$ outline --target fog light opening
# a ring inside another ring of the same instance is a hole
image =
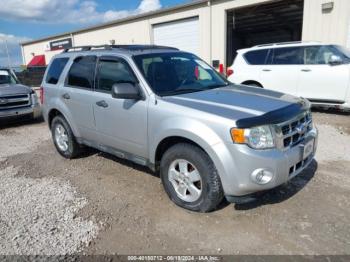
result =
[[[252,180],[256,183],[262,185],[269,183],[271,181],[273,177],[273,173],[265,169],[256,169],[252,174]]]

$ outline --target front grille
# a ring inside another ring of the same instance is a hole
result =
[[[301,114],[295,118],[291,120],[278,125],[282,134],[282,144],[284,148],[292,147],[298,144],[303,140],[306,135],[312,128],[312,119],[311,114],[310,112],[306,112]]]
[[[31,98],[29,94],[22,94],[18,95],[4,96],[0,97],[0,110],[3,109],[12,109],[21,107],[28,106],[31,104]]]

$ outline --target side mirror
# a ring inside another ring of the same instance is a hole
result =
[[[117,83],[112,86],[112,97],[118,99],[127,99],[138,100],[142,98],[139,90],[136,84],[130,83]]]
[[[331,65],[339,65],[343,63],[343,60],[340,56],[334,55],[333,54],[330,58],[329,63]]]

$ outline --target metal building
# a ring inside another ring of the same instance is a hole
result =
[[[258,44],[264,44],[274,42],[297,41],[317,41],[342,45],[350,48],[350,0],[197,0],[183,5],[118,20],[96,26],[22,43],[23,64],[29,64],[33,59],[40,60],[36,57],[45,58],[46,64],[57,52],[66,47],[86,45],[117,44],[152,44],[172,46],[195,53],[214,66],[221,64],[226,66],[231,64],[238,49]]]

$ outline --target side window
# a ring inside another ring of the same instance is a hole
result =
[[[96,91],[111,92],[113,84],[118,83],[122,83],[129,82],[133,83],[138,82],[132,70],[126,62],[121,60],[99,60],[99,68],[98,73]]]
[[[244,56],[248,63],[252,65],[265,65],[269,49],[264,49],[263,50],[259,50],[247,52]]]
[[[86,56],[82,57],[77,57],[74,61],[69,71],[67,79],[67,84],[72,87],[78,87],[82,88],[91,89],[93,88],[96,62],[96,57],[94,56]]]
[[[272,64],[277,65],[298,65],[303,64],[302,51],[303,49],[299,47],[289,47],[287,48],[279,48],[273,49],[273,55]]]
[[[70,58],[55,58],[51,64],[46,77],[45,82],[51,84],[57,84],[63,70],[67,63],[69,59]]]
[[[331,57],[331,56],[335,54],[329,47],[325,46],[309,46],[304,48],[304,63],[310,65],[324,64],[328,64]]]

